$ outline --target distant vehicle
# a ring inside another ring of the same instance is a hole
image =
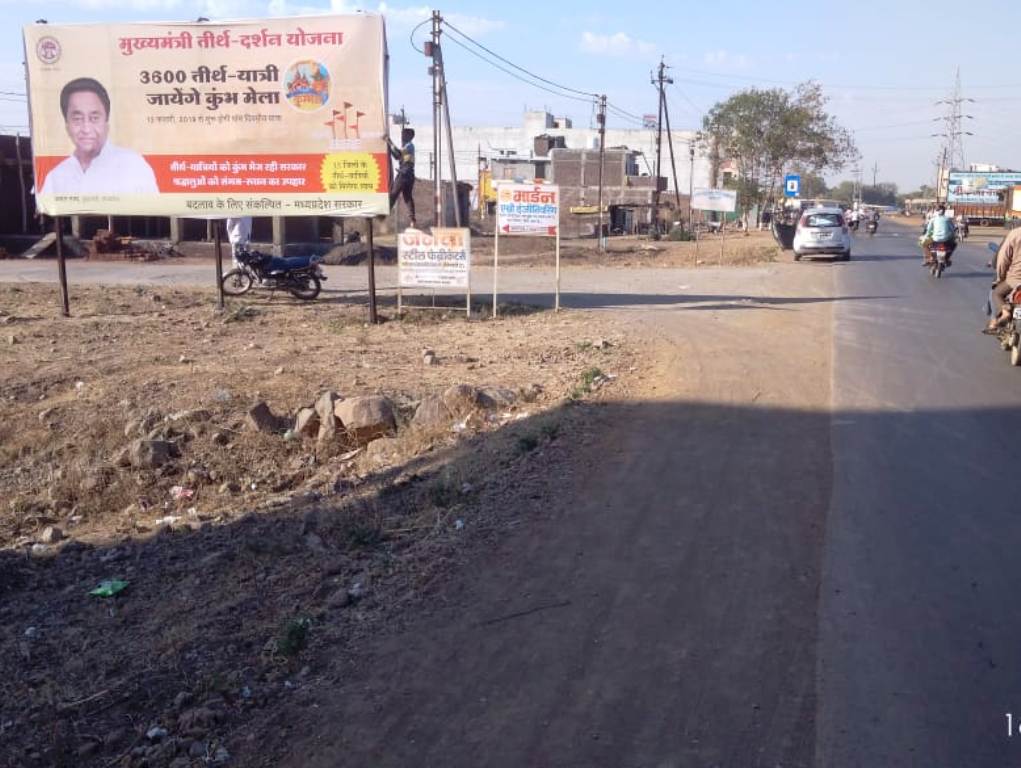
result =
[[[851,237],[842,209],[835,207],[811,208],[802,214],[795,231],[793,247],[795,261],[800,260],[803,256],[826,255],[835,255],[843,261],[849,261],[851,254]]]

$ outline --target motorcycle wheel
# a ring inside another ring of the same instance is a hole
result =
[[[226,273],[223,277],[221,283],[224,294],[231,296],[239,296],[248,292],[251,288],[253,284],[253,279],[251,274],[245,270],[235,269]]]
[[[1015,344],[1010,347],[1009,357],[1011,366],[1021,367],[1021,345]]]
[[[942,277],[945,267],[944,263],[937,262],[935,269],[935,276],[938,280]]]
[[[300,278],[293,278],[288,282],[288,291],[297,298],[308,301],[314,300],[319,294],[321,290],[321,283],[318,277],[314,275],[307,275]]]

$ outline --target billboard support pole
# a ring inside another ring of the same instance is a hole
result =
[[[720,247],[720,254],[719,258],[721,267],[723,261],[725,241],[726,213],[725,212],[721,214],[721,223],[720,230],[721,234]]]
[[[499,247],[499,215],[497,215],[496,222],[494,248],[493,275],[493,303],[492,314],[493,320],[497,318],[498,275]]]
[[[378,323],[377,311],[374,263],[374,220],[370,217],[366,219],[367,225],[368,257],[367,263],[368,269],[369,309],[369,322],[374,325]]]
[[[555,299],[555,312],[560,312],[560,296],[561,274],[560,245],[560,227],[559,220],[556,229],[555,252],[555,265],[556,276]],[[601,221],[601,212],[600,219]]]
[[[62,238],[62,217],[56,216],[54,219],[54,229],[56,250],[58,266],[58,273],[61,292],[62,304],[62,315],[70,318],[68,285],[67,281],[66,266]]]
[[[219,310],[224,310],[223,272],[222,239],[220,221],[216,220],[213,224],[214,228],[214,243],[216,274],[217,288],[218,295],[217,300],[217,306]]]

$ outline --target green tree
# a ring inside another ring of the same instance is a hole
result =
[[[895,183],[885,182],[881,182],[874,186],[869,185],[862,187],[862,199],[864,203],[875,205],[887,205],[892,206],[897,204],[898,198],[898,188]]]
[[[856,188],[855,182],[844,180],[830,190],[830,194],[834,199],[844,203],[850,204],[854,201]]]
[[[799,168],[794,168],[792,171],[800,174],[800,198],[826,198],[830,197],[830,190],[827,185],[824,178],[819,174],[809,171],[805,171]]]
[[[736,164],[740,182],[737,186],[741,207],[746,210],[776,194],[783,176],[789,169],[798,168],[807,174],[819,174],[828,170],[838,170],[857,154],[851,134],[824,110],[827,100],[817,82],[799,84],[794,90],[752,88],[740,92],[713,107],[703,121],[704,137],[716,153]]]

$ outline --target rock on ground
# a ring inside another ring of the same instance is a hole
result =
[[[412,425],[426,429],[432,429],[446,427],[452,422],[453,415],[441,396],[431,395],[422,399],[412,420]]]
[[[314,408],[303,408],[298,412],[293,429],[295,434],[306,438],[313,438],[317,437],[320,429],[320,416]]]
[[[338,425],[335,413],[335,405],[344,399],[334,391],[326,391],[319,396],[314,407],[319,419],[318,440],[324,442],[331,440],[335,437]]]
[[[374,439],[388,435],[396,430],[396,419],[392,402],[387,397],[375,395],[348,399],[336,403],[334,413],[341,423],[350,440],[359,445],[363,445]]]
[[[265,402],[260,401],[250,408],[246,416],[246,425],[250,430],[270,434],[280,432],[282,427],[280,418],[276,416]]]
[[[127,457],[131,467],[138,469],[144,469],[149,470],[161,467],[170,461],[174,456],[176,452],[174,444],[163,440],[144,440],[140,439],[132,442],[127,448]]]
[[[476,387],[466,384],[455,384],[442,393],[442,401],[454,417],[462,417],[475,411],[480,405],[480,392]]]

